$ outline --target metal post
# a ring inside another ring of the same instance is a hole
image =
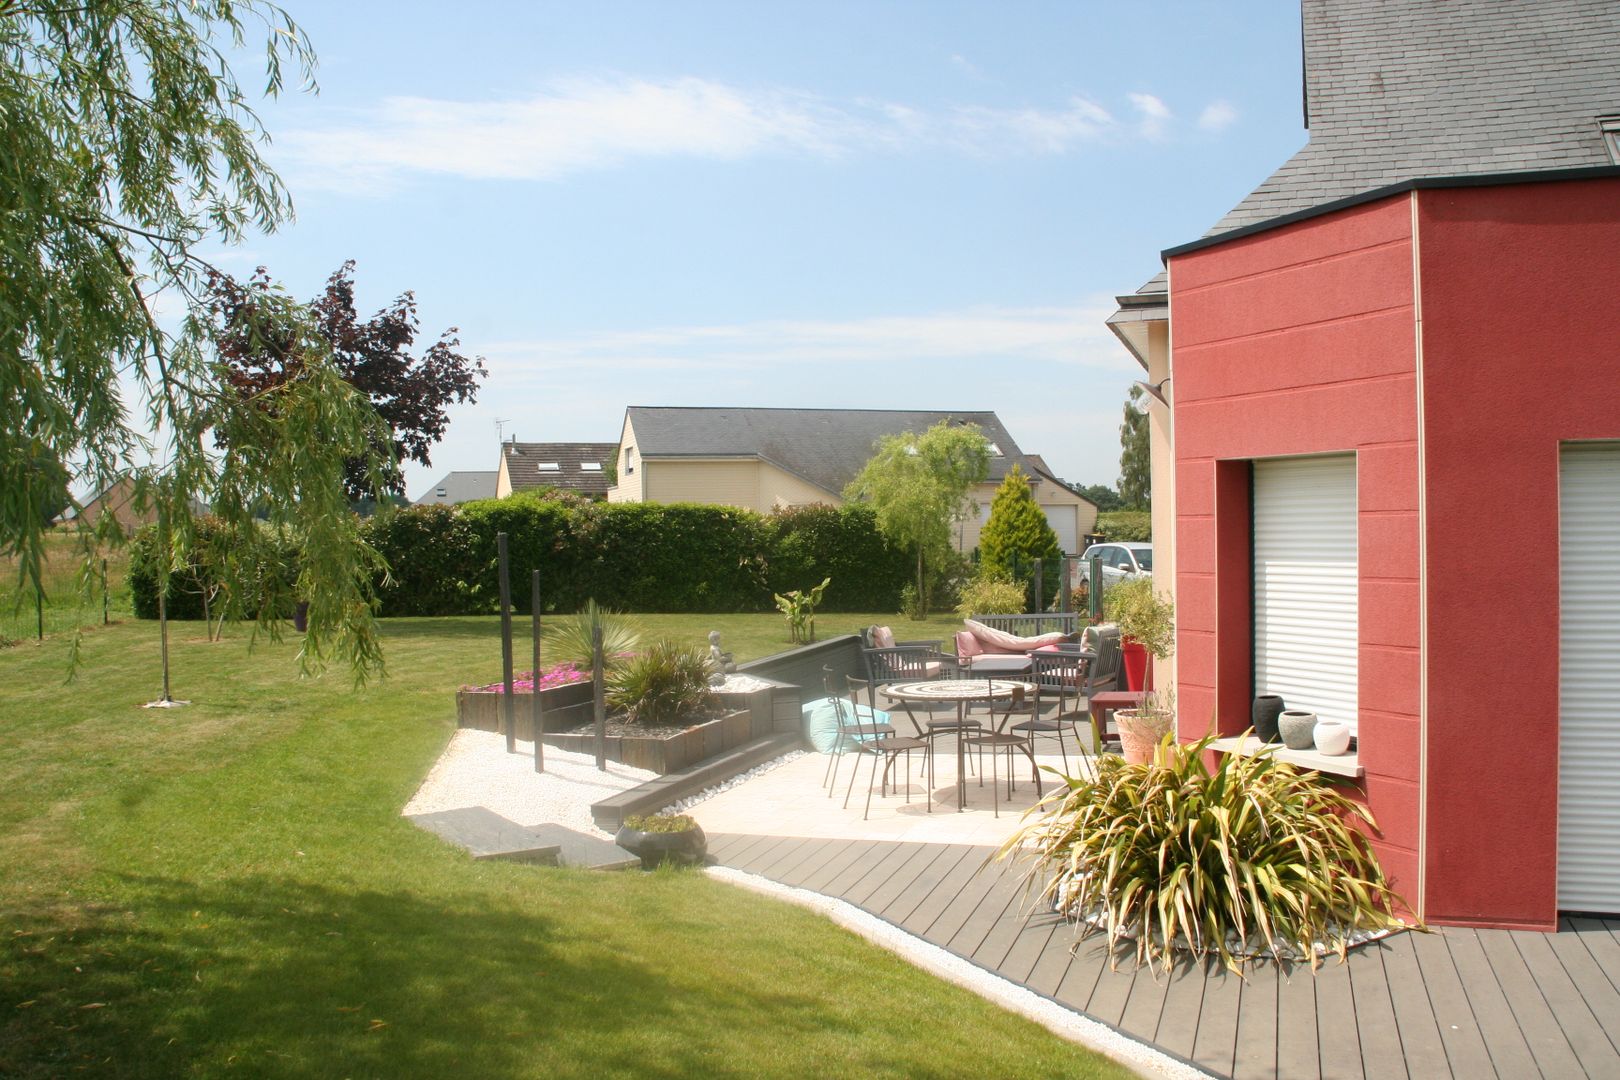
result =
[[[1100,556],[1094,556],[1088,560],[1089,568],[1089,596],[1090,618],[1093,623],[1101,622],[1103,613],[1103,581]]]
[[[531,620],[532,624],[532,714],[531,718],[534,743],[534,768],[537,773],[544,773],[543,726],[540,680],[541,676],[541,605],[540,570],[532,570]]]
[[[101,582],[103,598],[103,626],[110,624],[110,602],[108,594],[107,574],[108,562],[104,556],[101,561]]]
[[[1034,585],[1034,611],[1037,615],[1044,611],[1044,558],[1037,558],[1035,562]],[[1039,623],[1037,623],[1037,634],[1039,631]]]
[[[515,743],[513,657],[511,621],[511,607],[507,534],[503,531],[497,534],[498,579],[501,622],[503,672],[503,705],[507,752],[512,753],[516,751]]]
[[[1058,564],[1060,580],[1059,593],[1059,611],[1064,614],[1069,613],[1071,608],[1071,566],[1070,557],[1066,555],[1060,555]]]
[[[167,576],[159,575],[158,610],[160,626],[160,645],[163,687],[161,702],[171,702],[168,629],[166,609]]]
[[[601,625],[597,623],[592,630],[592,663],[596,766],[599,771],[606,771],[606,723],[604,683],[603,631]]]
[[[37,634],[38,640],[43,641],[43,592],[42,585],[36,580],[36,606]]]

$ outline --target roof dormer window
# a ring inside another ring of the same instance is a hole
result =
[[[993,442],[989,442],[988,447],[990,454],[995,457],[1003,457],[1003,452],[997,444]]]

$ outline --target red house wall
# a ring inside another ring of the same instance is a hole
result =
[[[1556,926],[1559,546],[1558,473],[1560,440],[1620,438],[1620,179],[1418,192],[1427,545],[1428,653],[1427,914],[1433,921],[1550,928]]]
[[[1367,801],[1382,830],[1375,846],[1397,889],[1418,904],[1419,759],[1419,577],[1416,353],[1411,198],[1405,194],[1171,258],[1171,327],[1177,503],[1178,695],[1183,737],[1200,736],[1211,714],[1224,734],[1246,728],[1253,695],[1250,629],[1249,459],[1354,450],[1358,458],[1360,758]]]

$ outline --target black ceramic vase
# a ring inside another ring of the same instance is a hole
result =
[[[1268,694],[1256,696],[1252,709],[1252,726],[1258,739],[1267,743],[1279,741],[1278,718],[1285,708],[1284,700],[1279,695]]]

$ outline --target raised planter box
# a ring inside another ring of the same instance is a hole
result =
[[[795,686],[771,680],[772,686],[747,693],[719,693],[716,697],[729,711],[719,718],[662,736],[608,736],[606,743],[607,759],[664,775],[684,769],[781,730],[797,730],[799,719],[799,689]],[[595,754],[595,734],[589,731],[559,731],[554,728],[576,728],[592,719],[592,683],[584,682],[541,690],[545,745],[572,752]],[[494,732],[504,731],[503,693],[463,691],[458,693],[458,726]],[[532,693],[519,692],[513,695],[515,731],[519,740],[532,741]]]

